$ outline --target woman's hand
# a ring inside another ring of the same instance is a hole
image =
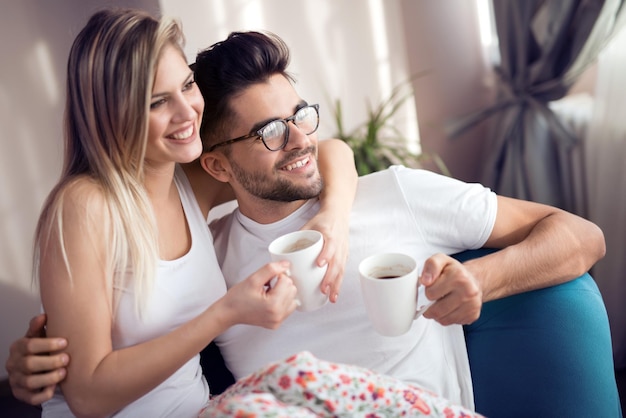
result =
[[[333,303],[337,301],[344,273],[345,265],[349,251],[349,220],[353,202],[356,192],[358,176],[354,163],[354,154],[348,145],[343,141],[336,139],[329,139],[318,142],[319,152],[318,165],[324,181],[324,188],[320,196],[320,212],[301,229],[314,229],[320,231],[324,236],[325,242],[321,253],[317,260],[319,267],[328,264],[328,270],[321,284],[321,291],[329,296],[329,300]]]
[[[329,296],[329,300],[333,303],[337,301],[344,274],[345,265],[349,252],[349,220],[338,217],[333,213],[320,210],[317,215],[304,225],[301,229],[311,229],[316,230],[322,233],[324,237],[324,245],[317,259],[317,265],[321,267],[328,264],[328,269],[320,286],[323,293]]]
[[[270,329],[276,329],[298,306],[296,299],[297,290],[291,279],[286,274],[290,263],[282,261],[267,264],[243,281],[230,288],[225,296],[217,302],[222,305],[223,317],[228,326],[239,324],[245,324],[259,326]]]

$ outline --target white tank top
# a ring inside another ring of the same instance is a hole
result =
[[[122,292],[112,328],[112,337],[113,349],[118,349],[144,342],[169,332],[200,314],[226,292],[225,282],[216,259],[212,237],[195,199],[190,185],[181,168],[176,166],[175,181],[191,233],[192,245],[188,253],[178,259],[169,261],[159,260],[157,275],[151,296],[141,319],[135,313],[133,288],[129,285],[115,291]],[[209,398],[209,388],[203,376],[198,354],[196,355],[156,388],[112,416],[119,417],[196,417]],[[71,413],[61,393],[57,391],[52,399],[44,404],[42,417],[72,417]]]

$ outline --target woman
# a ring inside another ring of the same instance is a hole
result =
[[[274,328],[296,308],[295,287],[285,275],[288,265],[272,262],[251,275],[248,280],[226,291],[203,213],[195,206],[193,194],[178,165],[195,161],[202,151],[199,130],[204,104],[183,54],[181,28],[171,20],[158,21],[139,10],[102,11],[93,15],[74,42],[69,56],[65,118],[66,151],[62,176],[45,203],[37,228],[35,248],[35,277],[39,278],[43,307],[48,316],[48,335],[66,337],[69,343],[66,349],[72,360],[60,390],[44,406],[43,417],[75,415],[102,416],[196,416],[209,399],[209,389],[202,376],[197,354],[217,335],[234,324],[248,324]],[[339,222],[331,216],[317,220],[325,231],[339,230],[349,212],[352,180],[346,180],[332,196],[324,200],[331,214],[339,212]],[[202,202],[204,212],[225,200],[229,193],[217,182],[197,179],[199,174],[192,169],[188,172],[192,181],[208,182]],[[343,167],[351,161],[351,154],[345,151],[332,166]],[[329,186],[338,177],[335,173],[325,172]],[[268,291],[264,285],[275,276],[279,281]],[[346,240],[344,236],[327,236],[329,243]],[[333,249],[326,248],[320,258],[330,258]],[[333,153],[321,148],[321,160]],[[341,261],[341,244],[334,259]]]

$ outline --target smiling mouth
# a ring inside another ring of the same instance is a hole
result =
[[[190,126],[189,128],[181,132],[175,134],[169,135],[166,137],[176,140],[181,140],[188,139],[192,135],[194,131],[194,127]]]
[[[310,157],[305,157],[305,158],[296,162],[292,164],[289,164],[284,167],[285,170],[290,171],[294,170],[295,169],[300,168],[308,164],[310,160]]]

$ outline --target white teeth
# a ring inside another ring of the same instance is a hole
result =
[[[191,136],[193,132],[194,128],[191,125],[188,129],[180,133],[170,135],[171,138],[178,140],[182,140],[187,138]]]
[[[309,158],[305,158],[304,160],[301,160],[293,164],[286,166],[286,170],[288,171],[292,171],[294,169],[299,168],[307,164],[309,160]]]

